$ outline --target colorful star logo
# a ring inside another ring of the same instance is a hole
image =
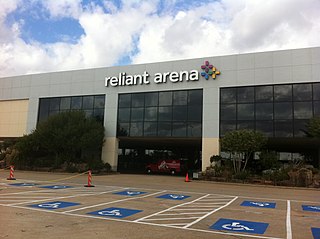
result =
[[[220,70],[219,72],[213,65],[209,64],[209,61],[205,61],[204,65],[201,66],[201,68],[203,71],[202,73],[201,71],[201,76],[205,77],[206,80],[208,80],[210,75],[214,80],[217,77],[215,76],[220,74]]]

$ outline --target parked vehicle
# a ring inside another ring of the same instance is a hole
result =
[[[148,173],[169,173],[173,175],[174,175],[181,172],[183,169],[183,160],[181,159],[164,159],[151,163],[149,163],[146,167],[147,174]]]

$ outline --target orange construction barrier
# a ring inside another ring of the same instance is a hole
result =
[[[88,181],[87,185],[84,185],[84,187],[94,187],[96,186],[92,185],[92,174],[90,169],[88,172]]]
[[[8,180],[16,180],[14,177],[14,166],[10,166],[10,174],[9,178],[6,179]]]

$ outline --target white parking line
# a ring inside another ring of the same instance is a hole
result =
[[[94,194],[77,194],[69,196],[55,197],[45,199],[35,200],[22,202],[20,203],[10,204],[7,206],[14,206],[23,204],[27,204],[31,203],[47,201],[52,200],[62,199],[78,197],[89,196],[96,195],[100,195],[104,194],[121,190],[125,189],[127,188],[118,188],[113,190],[102,192],[101,192]]]
[[[158,212],[141,218],[140,219],[136,219],[135,222],[139,222],[146,219],[151,217],[154,216],[155,216],[164,212],[166,212],[181,206],[184,205],[186,205],[197,201],[202,199],[203,198],[207,197],[211,194],[206,194],[208,195],[205,195],[201,197],[190,202],[188,202],[176,205],[172,207]]]
[[[225,204],[225,205],[218,208],[208,213],[194,221],[183,227],[184,228],[188,228],[193,225],[197,223],[205,218],[218,211],[225,207],[226,207],[235,201],[238,197],[236,197],[232,200],[228,202],[230,203]]]
[[[75,209],[67,211],[62,212],[64,213],[69,213],[81,210],[85,210],[85,209],[97,207],[110,204],[119,202],[132,200],[144,198],[148,197],[165,192],[168,190],[162,190],[164,191],[160,191],[152,194],[148,194],[140,197],[136,197],[138,196],[122,199],[113,201],[105,203],[98,204],[85,207]]]
[[[290,200],[287,200],[287,210],[286,223],[287,235],[287,239],[292,239],[292,235],[291,222],[291,207]]]

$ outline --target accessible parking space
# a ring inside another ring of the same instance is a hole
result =
[[[70,218],[80,218],[88,220],[94,225],[98,219],[101,225],[101,219],[108,225],[112,223],[131,223],[133,228],[143,225],[152,230],[155,226],[161,230],[175,230],[175,232],[188,235],[184,238],[192,238],[193,233],[206,233],[200,237],[207,238],[228,238],[232,237],[247,238],[285,239],[298,238],[308,238],[319,239],[320,225],[320,203],[311,201],[299,201],[273,198],[247,197],[237,193],[220,194],[207,190],[200,191],[186,190],[181,191],[177,190],[157,188],[124,186],[102,185],[96,184],[95,187],[87,188],[82,184],[72,183],[51,183],[39,181],[32,182],[20,180],[16,182],[0,182],[0,212],[2,208],[22,211],[27,210],[37,213],[40,217],[45,213],[51,213],[51,217]]]
[[[306,238],[310,238],[319,239],[320,237],[320,200],[319,203],[301,202],[291,202],[292,225],[292,233],[294,234],[298,232],[306,236]]]

